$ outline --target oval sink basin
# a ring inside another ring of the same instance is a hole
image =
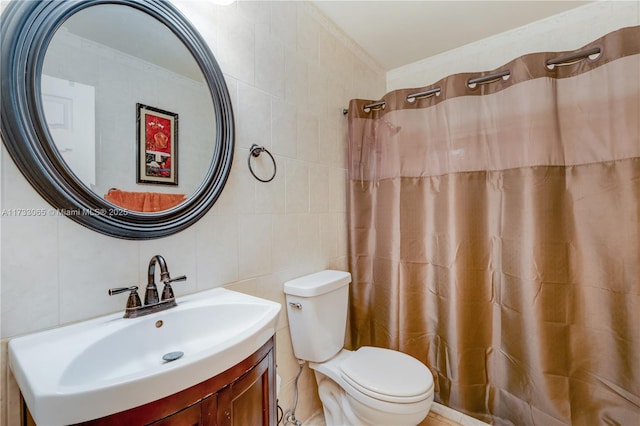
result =
[[[98,418],[142,405],[170,395],[206,380],[228,369],[256,351],[275,333],[281,304],[224,289],[219,288],[177,299],[178,306],[164,311],[137,318],[124,319],[120,313],[13,339],[9,343],[9,364],[35,422],[44,425],[65,425]]]

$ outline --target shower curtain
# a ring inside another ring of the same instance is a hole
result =
[[[371,100],[352,100],[349,106],[350,266],[353,277],[350,316],[352,347],[371,345],[404,351],[425,363],[434,375],[436,401],[493,424],[536,425],[640,425],[640,27],[629,27],[609,34],[575,52],[601,50],[585,58],[571,58],[570,52],[535,53],[519,57],[498,70],[503,72],[485,82],[467,84],[478,74],[455,74],[425,88],[393,91],[383,97],[384,105],[365,108]],[[569,55],[561,65],[546,65],[548,60]],[[430,89],[431,96],[409,96]]]

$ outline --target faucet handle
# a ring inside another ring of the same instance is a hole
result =
[[[130,287],[112,288],[107,291],[110,296],[122,293],[128,291],[130,292],[126,305],[126,309],[136,308],[142,306],[141,301],[137,292],[138,288],[137,286],[132,286]]]
[[[171,283],[181,281],[186,281],[187,279],[186,275],[184,275],[174,278],[170,278],[163,280],[164,286],[162,294],[161,300],[166,300],[175,298],[175,296],[172,287],[171,288]]]
[[[126,287],[112,288],[107,291],[110,296],[122,293],[127,291],[134,292],[138,290],[138,286],[133,286],[129,287]]]
[[[187,279],[186,275],[184,275],[174,278],[170,278],[164,281],[163,280],[164,284],[169,284],[175,282],[182,281],[186,281]]]

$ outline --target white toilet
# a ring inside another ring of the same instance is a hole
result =
[[[362,347],[355,351],[343,350],[348,307],[348,284],[352,281],[349,272],[326,270],[289,281],[284,284],[291,337],[295,355],[298,359],[309,361],[309,365],[315,372],[327,426],[348,425],[416,425],[426,417],[433,402],[433,377],[427,367],[415,358],[401,352],[373,347]]]

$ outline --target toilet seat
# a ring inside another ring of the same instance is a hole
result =
[[[341,372],[341,377],[355,389],[368,396],[382,401],[400,403],[410,403],[425,400],[433,393],[433,378],[427,367],[416,359],[406,354],[392,350],[374,347],[362,347],[350,355],[340,366]]]

